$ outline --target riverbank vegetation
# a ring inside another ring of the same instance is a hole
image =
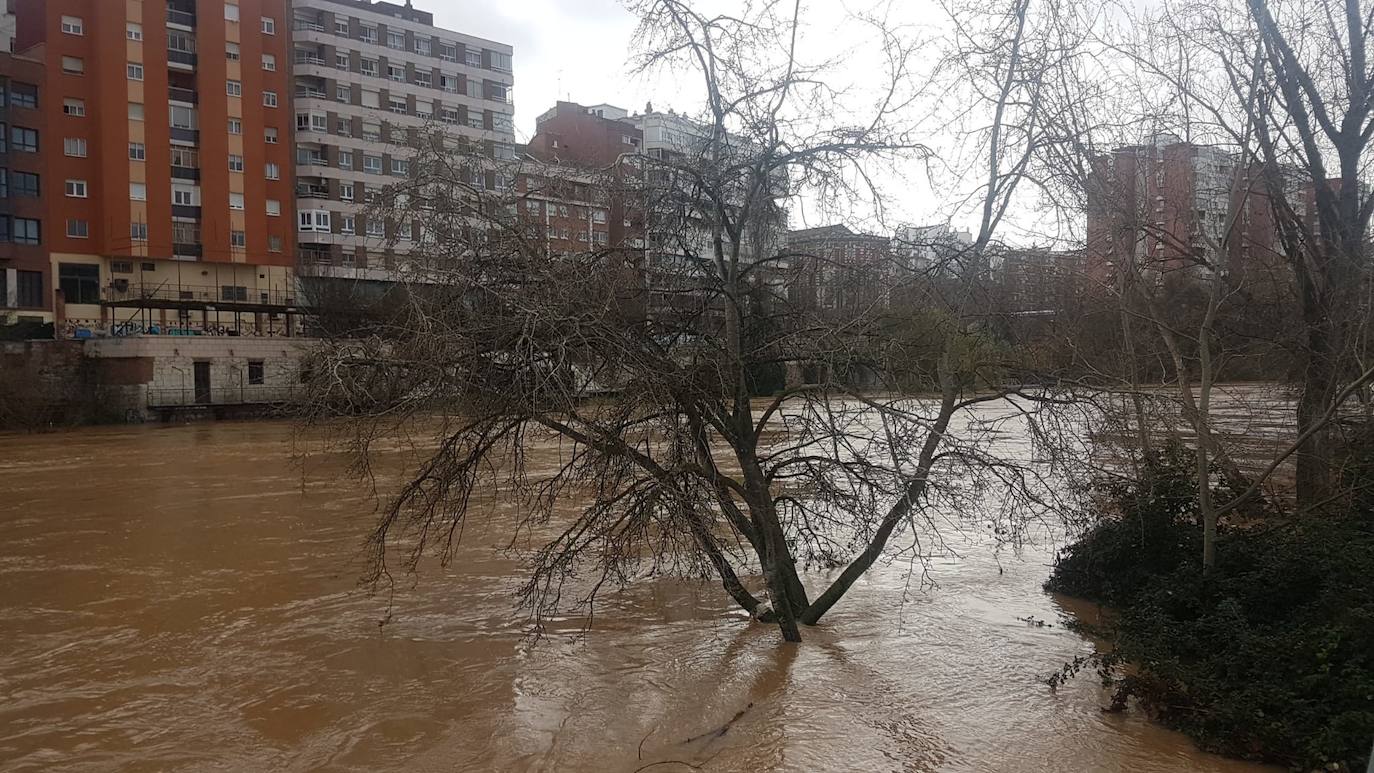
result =
[[[1364,771],[1374,733],[1374,495],[1374,444],[1366,433],[1349,457],[1345,479],[1358,493],[1315,514],[1272,509],[1256,520],[1219,531],[1216,562],[1210,574],[1202,571],[1203,533],[1191,454],[1178,447],[1169,448],[1140,478],[1099,483],[1097,491],[1115,516],[1101,520],[1063,552],[1046,587],[1050,590],[1100,602],[1112,610],[1107,622],[1083,628],[1106,642],[1104,653],[1091,659],[1114,689],[1117,709],[1133,699],[1164,723],[1188,734],[1207,750],[1307,769]],[[1086,664],[1079,661],[1054,677],[1055,684]]]

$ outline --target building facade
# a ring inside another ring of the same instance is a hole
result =
[[[885,236],[855,232],[843,224],[789,231],[787,253],[792,271],[788,290],[789,300],[798,308],[824,313],[862,314],[882,308],[888,303],[888,293],[894,277],[890,239]]]
[[[23,321],[39,322],[51,319],[53,304],[51,272],[43,236],[48,225],[43,197],[44,169],[42,150],[51,139],[47,131],[43,106],[48,96],[44,87],[44,66],[40,60],[0,52],[0,325]]]
[[[201,1],[16,0],[16,50],[43,65],[43,202],[48,216],[40,233],[50,272],[43,305],[63,335],[124,329],[262,333],[286,332],[293,307],[292,199],[288,171],[290,132],[287,98],[285,0]]]
[[[1268,263],[1277,255],[1275,225],[1270,204],[1258,169],[1243,168],[1235,154],[1221,148],[1184,141],[1172,134],[1159,134],[1138,145],[1125,146],[1095,160],[1087,192],[1087,271],[1097,282],[1111,281],[1116,266],[1133,264],[1141,268],[1166,273],[1184,270],[1202,260],[1217,263],[1238,279],[1253,267]]]
[[[294,104],[297,240],[302,272],[313,279],[388,280],[420,239],[421,224],[386,219],[372,211],[390,184],[408,176],[414,146],[439,132],[455,151],[483,157],[492,169],[498,162],[515,160],[513,113],[513,71],[511,46],[436,27],[431,13],[400,4],[362,0],[297,0],[293,3],[291,60]],[[491,173],[473,177],[472,183],[488,188],[509,185],[504,177]]]

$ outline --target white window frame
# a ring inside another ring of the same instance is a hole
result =
[[[274,108],[278,107],[278,97],[275,91],[263,91],[263,106]]]
[[[64,140],[64,155],[68,157],[80,158],[84,158],[88,157],[88,144],[86,138],[74,137],[66,137]]]
[[[276,28],[275,19],[263,16],[265,17],[261,17],[261,30],[264,35],[276,35]]]
[[[229,209],[232,211],[243,211],[245,208],[245,201],[243,193],[235,192],[229,192]]]
[[[144,41],[142,24],[135,22],[126,22],[126,39],[130,41],[139,42]]]
[[[74,117],[86,117],[86,109],[84,100],[76,98],[64,98],[63,103],[63,114]]]
[[[147,183],[131,182],[129,188],[129,196],[131,201],[147,201]]]
[[[84,199],[89,198],[88,181],[80,179],[67,179],[64,184],[64,193],[66,197]]]
[[[128,62],[126,65],[126,76],[128,80],[140,82],[144,80],[144,68],[141,63],[133,62]]]
[[[77,36],[84,36],[84,21],[81,17],[69,16],[65,15],[61,17],[61,31],[65,34]]]

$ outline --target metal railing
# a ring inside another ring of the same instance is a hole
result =
[[[197,389],[190,385],[178,388],[147,388],[146,403],[149,408],[169,408],[198,406],[267,405],[289,403],[302,392],[297,385],[236,384]]]
[[[169,100],[194,104],[198,103],[198,93],[196,90],[177,87],[169,87],[168,92]]]
[[[302,64],[317,65],[321,66],[325,65],[325,60],[321,56],[303,51],[296,51],[294,57],[295,64]]]
[[[225,286],[147,285],[131,283],[124,287],[108,286],[102,290],[102,299],[109,303],[157,302],[173,302],[228,308],[238,305],[277,306],[289,307],[297,305],[295,292],[275,289],[250,291],[242,297],[225,298]]]
[[[293,19],[293,29],[297,31],[306,31],[325,32],[325,27],[321,24],[304,19]]]
[[[194,27],[196,23],[196,14],[186,11],[168,7],[166,13],[166,23],[189,27]]]

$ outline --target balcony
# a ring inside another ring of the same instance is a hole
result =
[[[194,181],[199,181],[201,178],[201,173],[199,168],[176,166],[171,166],[171,177],[175,179]]]
[[[327,94],[323,90],[307,87],[301,87],[296,89],[294,95],[296,99],[308,98],[327,99]]]
[[[328,264],[332,262],[332,253],[330,247],[326,245],[316,245],[298,244],[297,249],[297,253],[301,262],[306,263],[319,263]]]
[[[313,185],[306,185],[304,186],[297,186],[296,193],[297,198],[312,199],[330,199],[330,194],[327,186]]]
[[[198,92],[193,89],[174,87],[169,87],[168,92],[169,101],[180,102],[194,105],[198,103]]]
[[[326,31],[325,26],[317,22],[306,19],[298,19],[293,20],[293,29],[296,31],[310,31],[322,33]]]
[[[197,64],[198,58],[195,53],[185,51],[177,49],[168,49],[167,54],[169,65],[175,65],[180,66],[185,69],[194,69]]]
[[[196,308],[215,307],[226,309],[274,311],[297,305],[294,291],[284,290],[259,291],[249,295],[226,298],[224,288],[219,286],[194,286],[167,284],[144,284],[131,282],[126,285],[108,287],[103,290],[102,303],[111,306],[165,308]],[[198,253],[201,245],[176,245],[194,248]]]
[[[174,256],[191,257],[196,257],[198,258],[203,256],[203,245],[197,244],[178,242],[174,242],[172,246],[172,252]]]
[[[324,58],[317,54],[305,51],[297,50],[294,56],[294,62],[298,65],[310,65],[323,66],[326,64]]]
[[[166,12],[166,23],[170,26],[175,26],[184,27],[190,29],[195,27],[196,23],[196,17],[194,10],[179,8],[168,4]]]
[[[172,204],[172,215],[175,217],[187,218],[199,220],[202,214],[202,208],[198,205],[184,205]]]
[[[176,127],[170,127],[170,140],[194,144],[198,144],[199,140],[199,131],[195,129]]]
[[[321,155],[299,155],[297,158],[298,165],[308,166],[329,167],[328,159]]]

